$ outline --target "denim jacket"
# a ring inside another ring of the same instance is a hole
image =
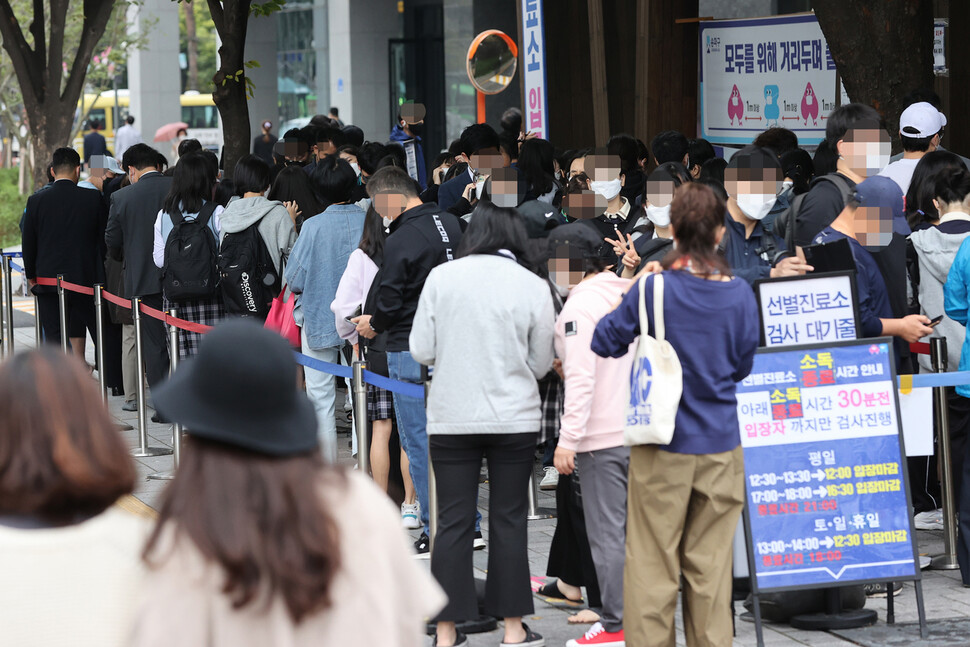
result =
[[[291,291],[297,295],[297,307],[302,310],[304,331],[310,348],[316,350],[341,346],[343,342],[336,329],[335,317],[329,306],[335,297],[340,280],[353,250],[357,248],[362,234],[365,212],[354,204],[333,204],[322,213],[306,221],[293,248],[286,266],[284,277]]]

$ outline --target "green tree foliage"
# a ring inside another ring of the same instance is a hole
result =
[[[199,92],[206,93],[214,90],[213,78],[218,68],[216,40],[216,30],[209,11],[204,2],[186,3],[191,7],[195,17],[196,29],[196,37],[198,45],[198,58]],[[185,21],[184,10],[179,12],[180,34],[180,52],[187,56],[188,45]]]

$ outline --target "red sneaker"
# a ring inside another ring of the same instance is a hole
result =
[[[566,643],[566,647],[583,647],[587,646],[604,647],[625,647],[624,633],[622,629],[616,632],[607,632],[600,622],[596,622],[582,638],[570,640]]]

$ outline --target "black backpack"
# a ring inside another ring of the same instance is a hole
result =
[[[281,278],[265,243],[257,228],[259,221],[240,231],[225,234],[221,243],[217,261],[220,277],[220,288],[227,314],[265,319],[269,311],[271,301],[279,294],[281,287]]]
[[[219,279],[219,273],[216,264],[218,246],[214,234],[208,225],[217,205],[213,202],[207,202],[194,220],[186,220],[181,213],[172,215],[173,228],[166,241],[162,281],[163,291],[167,299],[174,302],[208,298],[215,295]]]
[[[809,192],[794,197],[788,210],[780,214],[773,224],[772,233],[776,236],[783,239],[789,252],[794,253],[795,247],[795,238],[799,214],[805,198]],[[843,177],[835,173],[815,177],[811,184],[810,189],[821,183],[827,182],[836,185],[843,198],[843,205],[847,205],[856,193]]]

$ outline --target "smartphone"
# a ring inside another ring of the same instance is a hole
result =
[[[927,325],[931,328],[937,326],[942,320],[944,315],[940,315],[935,318],[931,319],[930,323]]]
[[[354,325],[357,325],[352,320],[362,315],[362,306],[358,306],[352,314],[346,317],[345,316],[345,321]]]

